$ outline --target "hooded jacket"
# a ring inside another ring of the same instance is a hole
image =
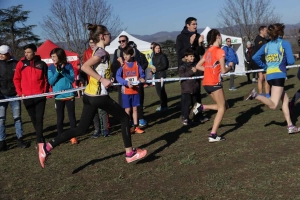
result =
[[[16,89],[13,82],[13,79],[17,63],[19,62],[13,59],[11,59],[7,61],[0,60],[0,91],[2,95],[10,96],[14,96],[18,93],[16,93]]]
[[[182,80],[181,83],[181,93],[184,94],[186,93],[191,94],[199,93],[200,91],[200,85],[198,80],[196,79],[192,79],[188,80]],[[182,64],[179,68],[179,76],[182,77],[187,77],[200,76],[199,70],[194,73],[191,68],[196,66],[196,65],[195,61],[194,63],[185,62],[187,61],[183,58],[182,60]]]
[[[157,53],[159,54],[154,54],[152,58],[153,65],[155,66],[156,70],[155,74],[155,78],[166,78],[166,70],[167,70],[169,66],[168,65],[168,60],[166,55],[162,53]]]
[[[178,35],[176,41],[176,51],[178,55],[178,67],[182,65],[182,58],[184,57],[184,53],[187,49],[192,48],[194,52],[195,59],[195,63],[199,61],[201,56],[205,53],[205,49],[203,46],[199,46],[198,39],[199,41],[200,34],[196,32],[192,32],[188,31],[187,27],[185,26],[182,31],[181,34]],[[190,42],[190,37],[194,34],[196,34],[195,40],[194,41],[192,45]]]
[[[48,67],[45,62],[41,60],[40,56],[35,55],[33,59],[31,60],[27,60],[26,58],[22,58],[17,64],[13,80],[14,84],[16,88],[16,91],[19,96],[25,95],[25,96],[37,94],[46,93],[48,90],[48,79],[47,77]]]

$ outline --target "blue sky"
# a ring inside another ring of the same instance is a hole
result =
[[[216,13],[222,8],[224,0],[150,0],[146,1],[142,0],[129,0],[125,1],[121,0],[107,0],[113,6],[115,13],[119,15],[125,27],[127,27],[127,32],[131,34],[139,34],[143,35],[152,34],[161,31],[178,31],[183,28],[185,19],[190,16],[195,16],[198,20],[198,28],[204,28],[207,26],[214,27],[218,27],[218,17]],[[29,18],[26,24],[35,24],[39,26],[33,30],[36,34],[42,36],[43,32],[39,24],[43,22],[43,16],[49,14],[50,0],[0,0],[0,8],[5,8],[16,5],[23,4],[24,11],[25,10],[33,11],[29,14]],[[272,0],[273,5],[275,6],[275,10],[282,18],[282,22],[288,24],[300,23],[300,0]]]

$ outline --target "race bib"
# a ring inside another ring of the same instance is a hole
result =
[[[138,81],[137,76],[132,76],[134,77],[126,77],[125,80],[133,82],[137,82]]]

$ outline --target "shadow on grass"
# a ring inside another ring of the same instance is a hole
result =
[[[223,125],[219,126],[221,127],[228,126],[234,126],[234,127],[228,130],[221,135],[222,136],[224,136],[236,130],[241,127],[249,121],[252,117],[252,116],[260,114],[264,110],[261,108],[265,105],[262,104],[260,105],[258,105],[246,111],[242,112],[240,112],[240,114],[236,119],[235,118],[236,122],[235,124]]]
[[[244,81],[246,82],[241,82],[239,86],[235,87],[238,88],[240,88],[246,85],[248,85],[253,84],[248,82],[249,81]]]
[[[296,84],[288,84],[290,85],[285,85],[284,88],[285,91],[288,91],[289,89],[293,89],[295,85]]]

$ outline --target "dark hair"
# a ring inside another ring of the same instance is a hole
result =
[[[51,56],[51,55],[56,54],[60,63],[65,64],[67,63],[67,57],[65,51],[61,48],[54,48],[50,53],[50,58]]]
[[[137,46],[133,41],[129,41],[127,45],[133,48],[136,48]]]
[[[152,42],[151,45],[155,45],[156,43],[157,42]]]
[[[124,54],[133,56],[134,54],[134,49],[130,46],[127,45],[123,50],[123,52]]]
[[[158,46],[160,47],[160,54],[162,54],[162,49],[160,44],[156,43],[155,43],[153,47],[153,51],[155,55],[154,49]]]
[[[124,37],[125,37],[127,42],[129,39],[126,35],[120,35],[119,38]]]
[[[283,37],[284,33],[284,31],[285,25],[282,23],[274,23],[276,24],[269,25],[268,28],[268,34],[272,40],[276,39],[279,36]]]
[[[212,29],[208,32],[207,37],[207,39],[208,47],[212,45],[214,45],[212,44],[216,41],[218,34],[220,37],[220,32],[216,29]]]
[[[192,21],[197,21],[197,19],[193,17],[188,17],[185,22],[185,25],[189,24],[190,25]]]
[[[88,31],[89,29],[90,31],[89,37],[91,41],[92,39],[94,43],[98,43],[100,41],[99,36],[101,34],[106,34],[104,33],[109,31],[108,30],[105,26],[101,25],[93,24],[88,24],[87,27]]]
[[[231,40],[231,38],[230,38],[226,38],[225,41],[227,41],[229,39]]]
[[[23,50],[25,50],[29,48],[30,49],[34,52],[38,51],[37,50],[37,48],[35,44],[31,43],[32,44],[28,44],[23,47]]]
[[[194,52],[192,48],[188,48],[184,53],[184,58],[185,56],[194,55]]]
[[[260,26],[258,30],[259,30],[259,32],[264,29],[268,27],[264,25],[262,26]]]

